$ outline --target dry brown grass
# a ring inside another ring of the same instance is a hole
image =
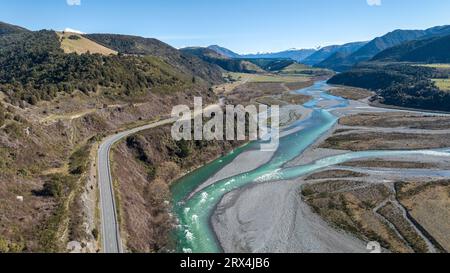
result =
[[[382,160],[378,160],[374,160],[354,161],[341,164],[341,166],[357,167],[368,168],[390,168],[411,169],[430,169],[438,167],[434,164],[430,163],[417,162],[397,161]]]
[[[346,98],[346,99],[357,100],[365,99],[371,97],[375,95],[375,93],[365,89],[356,88],[348,87],[341,87],[337,88],[333,88],[327,92],[335,96]]]
[[[318,214],[329,223],[338,228],[351,233],[364,240],[377,241],[381,243],[383,247],[395,252],[410,252],[408,246],[397,236],[395,232],[374,213],[373,209],[389,197],[391,193],[385,185],[373,185],[355,181],[343,181],[328,181],[317,183],[304,185],[302,188],[302,194],[304,199],[313,209]]]
[[[311,100],[312,98],[311,96],[299,94],[286,94],[286,93],[282,95],[280,99],[283,101],[287,102],[288,104],[301,105]]]
[[[117,51],[107,48],[86,38],[81,35],[73,33],[66,32],[62,33],[63,32],[56,32],[60,38],[61,43],[61,47],[65,53],[74,53],[81,54],[89,52],[93,54],[97,53],[104,55],[117,55]],[[75,36],[80,39],[75,40],[68,37]]]
[[[357,151],[376,150],[389,150],[412,149],[425,149],[444,148],[450,146],[450,134],[415,134],[393,133],[369,132],[357,133],[352,133],[332,136],[320,145],[321,148],[329,148],[333,149]]]
[[[413,129],[424,129],[431,130],[450,129],[450,118],[446,117],[429,115],[424,116],[422,115],[418,115],[402,113],[361,113],[363,114],[354,115],[341,118],[339,122],[341,125],[352,126],[377,127],[384,128],[403,127]]]
[[[428,253],[428,248],[426,243],[423,239],[403,216],[402,211],[389,201],[387,204],[377,211],[390,222],[394,225],[397,230],[401,235],[409,244],[413,248],[416,253]]]
[[[311,175],[306,178],[305,180],[316,180],[321,179],[340,178],[361,177],[363,177],[368,176],[365,174],[351,171],[343,170],[325,170],[327,171],[318,172]]]
[[[402,183],[402,186],[398,190],[398,198],[402,205],[406,207],[410,214],[422,227],[426,229],[429,234],[448,252],[450,251],[450,238],[449,234],[450,228],[450,182],[446,181],[441,182],[425,183],[418,182],[416,183]]]
[[[270,82],[257,82],[247,83],[239,86],[227,95],[227,98],[231,104],[247,104],[258,99],[259,98],[271,96],[280,96],[280,99],[275,98],[282,101],[286,99],[289,100],[294,100],[300,103],[309,100],[309,96],[297,95],[289,95],[285,93],[297,89],[305,88],[312,85],[314,81],[307,81],[295,83],[296,88],[292,89],[288,87],[286,83]]]

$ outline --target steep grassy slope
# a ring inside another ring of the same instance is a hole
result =
[[[99,54],[107,56],[110,55],[117,55],[117,51],[108,48],[98,44],[86,38],[79,34],[72,33],[66,32],[57,32],[61,42],[61,47],[65,53],[73,53],[82,54],[84,53]]]

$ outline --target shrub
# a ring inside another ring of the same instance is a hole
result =
[[[59,180],[52,179],[52,180],[45,182],[43,188],[41,192],[41,195],[51,197],[57,197],[55,198],[62,196],[63,189],[62,185]]]
[[[156,167],[152,165],[151,165],[147,167],[147,178],[149,181],[153,181],[151,180],[155,179],[157,171]]]
[[[301,194],[305,197],[310,196],[316,193],[312,190],[312,189],[304,187],[302,190]]]
[[[169,161],[162,163],[162,164],[158,169],[157,173],[157,177],[161,179],[166,182],[166,183],[171,182],[178,177],[178,176],[181,172],[180,168],[176,163]]]
[[[18,123],[17,122],[13,122],[7,124],[4,129],[7,134],[12,137],[19,138],[23,136],[23,130],[22,126]]]
[[[73,175],[80,175],[86,172],[88,168],[89,156],[89,145],[84,146],[73,153],[70,158],[69,168],[69,172]]]
[[[152,165],[152,160],[149,154],[147,153],[146,148],[147,142],[145,138],[139,135],[135,135],[137,136],[131,136],[126,139],[126,143],[128,147],[134,150],[137,155],[137,158],[144,163],[149,164],[147,165]]]
[[[0,253],[8,253],[9,251],[9,242],[2,238],[0,238]]]
[[[177,156],[181,158],[186,158],[191,154],[191,150],[188,141],[184,140],[183,140],[176,142],[178,149],[178,150],[176,153]]]
[[[93,237],[97,240],[99,237],[99,233],[97,229],[95,227],[92,231],[92,233]]]
[[[82,38],[76,35],[70,35],[68,38],[68,39],[73,40],[79,40]]]
[[[0,102],[0,126],[3,126],[5,122],[6,116],[5,110]]]
[[[44,184],[42,190],[33,192],[37,195],[47,197],[52,197],[60,199],[64,198],[73,188],[76,180],[74,176],[52,175],[48,177],[48,180]]]
[[[169,198],[170,194],[169,188],[167,184],[163,180],[159,179],[155,179],[147,188],[147,195],[146,193],[147,198],[146,199],[149,204],[154,207],[159,207],[163,202]]]

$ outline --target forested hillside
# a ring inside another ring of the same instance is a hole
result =
[[[374,61],[399,61],[431,63],[450,63],[450,35],[447,36],[420,40],[411,41],[388,49],[380,53],[373,58]]]
[[[439,90],[435,85],[432,79],[448,77],[447,73],[434,68],[408,65],[403,64],[364,63],[358,66],[349,71],[336,75],[328,81],[331,84],[345,85],[364,88],[377,92],[380,102],[391,105],[424,109],[435,110],[450,111],[450,93]]]
[[[211,65],[216,65],[227,71],[234,72],[251,73],[262,72],[261,68],[254,64],[245,60],[237,59],[233,59],[226,56],[220,54],[213,50],[208,48],[196,47],[190,47],[188,48],[184,48],[179,51],[183,52],[185,55],[189,55],[197,57],[208,63],[213,64]]]
[[[102,45],[126,55],[149,55],[160,58],[179,70],[180,72],[198,77],[210,82],[216,82],[221,81],[222,77],[221,72],[214,66],[203,61],[198,58],[184,54],[180,51],[158,40],[150,38],[145,38],[136,36],[109,34],[90,34],[84,36]]]
[[[15,33],[29,32],[30,31],[26,29],[21,27],[9,24],[2,22],[0,22],[0,35],[3,35]]]
[[[49,31],[30,31],[6,24],[0,24],[0,223],[0,252],[59,252],[72,251],[78,246],[83,251],[94,252],[98,250],[99,229],[95,221],[97,183],[95,177],[95,143],[105,136],[139,124],[152,122],[170,114],[172,107],[179,104],[191,105],[194,96],[202,96],[207,104],[218,102],[210,87],[215,83],[222,83],[222,70],[216,66],[209,64],[193,56],[186,56],[174,48],[152,39],[137,38],[129,39],[112,39],[123,36],[107,35],[120,51],[107,46],[99,47],[97,42],[78,34]],[[92,54],[91,48],[101,49]]]
[[[106,56],[98,54],[65,54],[61,48],[59,37],[54,31],[43,31],[34,32],[24,32],[0,35],[0,88],[7,96],[7,100],[16,105],[22,104],[24,101],[34,105],[41,100],[50,100],[56,97],[59,92],[72,93],[75,89],[86,93],[95,92],[100,88],[107,89],[118,94],[132,96],[142,92],[163,90],[168,91],[181,90],[195,83],[220,82],[221,74],[218,69],[197,59],[185,57],[175,49],[165,46],[158,47],[156,40],[152,56],[148,47],[145,52],[149,55],[143,57],[132,55]]]

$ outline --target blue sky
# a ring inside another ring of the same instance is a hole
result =
[[[276,51],[292,48],[308,48],[346,42],[368,40],[395,29],[424,29],[432,26],[450,24],[450,1],[446,0],[127,0],[0,0],[0,21],[20,25],[33,30],[42,29],[50,29],[61,30],[67,28],[75,29],[88,33],[113,33],[132,34],[160,39],[176,47],[193,46],[204,46],[212,44],[219,44],[241,53]]]

